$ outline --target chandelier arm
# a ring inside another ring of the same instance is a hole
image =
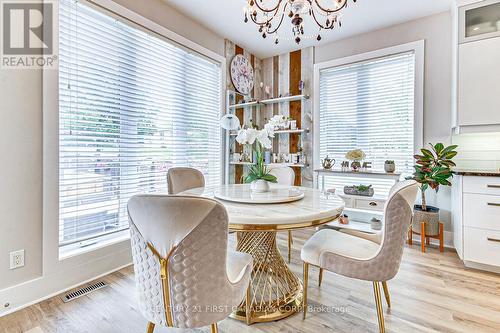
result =
[[[279,8],[281,4],[284,0],[278,0],[278,2],[276,6],[274,8],[268,9],[261,7],[258,3],[259,0],[254,0],[254,2],[257,8],[264,12],[270,13],[269,12],[277,11]]]
[[[323,7],[319,4],[318,0],[314,0],[315,5],[321,10],[329,14],[330,13],[334,13],[339,11],[345,8],[346,7],[349,0],[346,0],[342,6],[336,9],[331,9]]]
[[[277,14],[277,10],[273,15],[271,19],[260,22],[256,20],[253,16],[254,15],[250,15],[251,20],[257,25],[262,26],[266,26],[268,23],[273,21]]]
[[[283,13],[282,12],[281,18],[278,24],[274,30],[270,31],[268,31],[268,34],[273,34],[277,32],[277,31],[281,26],[283,22],[285,14]]]
[[[268,23],[273,21],[276,17],[278,13],[279,9],[277,7],[274,13],[271,18],[262,22],[258,22],[253,16],[254,15],[250,15],[252,21],[256,24],[260,26],[266,26]],[[284,15],[285,12],[288,5],[288,3],[286,3],[283,9],[283,13],[281,17],[280,21],[278,25],[278,29],[280,27],[283,21]],[[274,33],[278,30],[276,29],[275,28],[272,32],[268,32],[266,33],[270,34]]]
[[[323,29],[331,29],[333,26],[335,21],[333,20],[332,20],[330,25],[326,25],[325,27],[322,23],[320,23],[316,17],[315,11],[313,9],[312,14],[312,16],[317,25],[321,27]]]

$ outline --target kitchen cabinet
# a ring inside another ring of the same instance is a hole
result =
[[[500,38],[491,38],[459,45],[458,117],[459,126],[495,125],[500,123]]]
[[[454,245],[460,258],[464,261],[465,265],[469,267],[493,271],[500,272],[500,173],[498,177],[474,176],[456,176],[453,181],[452,194],[452,214],[454,238]]]

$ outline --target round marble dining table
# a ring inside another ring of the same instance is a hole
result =
[[[244,321],[248,324],[256,322],[268,322],[283,319],[301,310],[303,294],[302,281],[291,271],[277,248],[276,239],[276,232],[296,229],[316,227],[334,220],[340,216],[344,207],[344,200],[333,194],[325,193],[317,189],[305,187],[293,187],[294,195],[298,191],[303,192],[303,199],[291,202],[267,204],[263,203],[251,204],[218,199],[225,207],[228,213],[229,223],[229,229],[237,233],[237,251],[250,253],[254,259],[253,270],[248,296],[233,314],[232,317]],[[233,184],[193,189],[180,194],[185,195],[193,195],[214,198],[219,192],[227,195],[242,196],[241,192],[248,192],[250,185],[240,185]],[[272,184],[271,188],[287,189],[282,186]]]

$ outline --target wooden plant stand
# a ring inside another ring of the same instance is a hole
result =
[[[441,221],[439,224],[439,234],[436,236],[429,236],[425,235],[425,222],[421,222],[421,232],[420,234],[414,231],[413,230],[411,226],[410,227],[408,231],[408,243],[409,245],[413,245],[413,234],[416,234],[421,236],[421,251],[425,253],[425,251],[426,245],[430,245],[430,238],[439,240],[439,248],[440,252],[444,252],[444,225]]]

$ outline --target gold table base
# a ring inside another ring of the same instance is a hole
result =
[[[276,232],[272,231],[259,232],[237,232],[237,251],[243,252],[251,254],[254,260],[249,295],[251,301],[249,318],[247,318],[246,307],[246,301],[243,301],[238,308],[239,309],[230,316],[236,319],[247,322],[247,324],[258,322],[266,322],[275,321],[289,316],[301,310],[303,291],[302,284],[298,277],[289,269],[277,247],[276,240]]]

